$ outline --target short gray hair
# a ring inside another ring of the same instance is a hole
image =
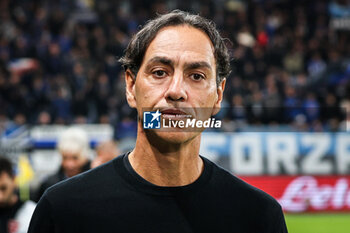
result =
[[[88,157],[88,154],[90,149],[88,136],[86,132],[82,129],[77,127],[72,126],[74,127],[70,127],[63,131],[58,140],[57,147],[60,152],[61,153],[68,152],[78,154],[84,157]]]

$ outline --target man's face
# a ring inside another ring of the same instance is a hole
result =
[[[15,183],[14,178],[9,175],[8,173],[4,172],[3,171],[0,175],[0,207],[5,207],[10,205],[11,203],[11,199],[14,193],[15,187]]]
[[[145,107],[154,110],[160,109],[164,118],[168,114],[174,114],[174,111],[181,109],[188,115],[198,117],[200,109],[209,108],[210,110],[207,114],[207,118],[216,113],[220,106],[225,80],[218,87],[216,84],[216,66],[213,46],[208,36],[203,32],[193,27],[185,25],[171,26],[161,29],[148,47],[145,54],[140,68],[136,78],[132,77],[131,71],[126,73],[127,95],[127,99],[130,106],[136,108],[141,118]],[[163,138],[176,142],[183,142],[192,138],[199,134],[199,132],[163,133],[154,129],[154,132]]]
[[[84,159],[81,155],[77,153],[73,153],[68,151],[63,151],[62,153],[61,151],[62,159],[62,165],[64,172],[67,177],[71,177],[76,175],[80,173],[81,171],[81,167],[82,167],[85,160]]]

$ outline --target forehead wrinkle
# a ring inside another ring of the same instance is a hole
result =
[[[186,25],[182,25],[180,26],[170,26],[163,28],[159,31],[155,37],[151,42],[146,50],[144,59],[146,58],[148,53],[151,52],[151,57],[148,61],[145,61],[145,67],[149,68],[152,63],[158,63],[167,65],[173,67],[179,65],[183,62],[186,62],[190,64],[183,63],[183,68],[186,64],[186,68],[192,68],[207,67],[216,74],[216,60],[214,52],[215,51],[212,43],[209,37],[202,31],[196,28]],[[200,37],[206,40],[200,43],[205,43],[209,47],[203,46],[205,47],[200,46],[197,44],[189,43],[182,40],[182,33],[187,33],[185,34],[193,33],[196,38]],[[188,58],[183,60],[184,56]],[[182,52],[179,55],[179,51],[184,51]],[[187,59],[191,57],[193,59]],[[206,62],[207,64],[201,63]],[[152,52],[154,57],[152,57]]]
[[[167,33],[169,36],[171,38],[178,37],[178,34],[170,31],[177,28],[184,29],[188,29],[194,33],[198,34],[198,36],[204,36],[208,41],[213,54],[214,56],[215,52],[215,49],[213,43],[207,33],[200,29],[187,24],[181,24],[179,25],[167,26],[160,29],[154,38],[151,42],[152,43],[156,38],[160,42],[165,46],[172,43],[172,40],[169,40],[169,38],[159,38],[158,35],[164,33],[164,31],[168,31]]]

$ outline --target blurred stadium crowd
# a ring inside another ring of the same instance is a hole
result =
[[[315,131],[338,130],[345,123],[343,107],[350,106],[350,54],[349,31],[330,27],[330,19],[333,14],[350,12],[348,1],[316,1],[253,0],[249,1],[229,0],[186,0],[143,1],[91,0],[1,0],[0,8],[0,134],[5,134],[22,125],[30,124],[108,123],[115,127],[117,139],[128,136],[132,136],[136,134],[135,112],[128,107],[124,95],[123,71],[116,58],[121,56],[132,34],[143,24],[158,13],[163,13],[176,8],[193,12],[198,12],[216,23],[223,36],[229,39],[228,44],[233,58],[232,63],[233,71],[227,81],[224,108],[219,115],[226,123],[223,130],[236,130],[248,123],[252,125],[266,125],[286,124],[295,125],[301,129]]]

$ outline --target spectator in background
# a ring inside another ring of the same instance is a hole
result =
[[[246,121],[247,115],[246,109],[244,106],[244,102],[242,96],[238,94],[237,94],[232,97],[232,101],[231,118],[234,119],[239,129],[244,127],[246,125]]]
[[[79,128],[75,127],[71,127],[64,131],[60,137],[58,141],[57,148],[60,153],[62,157],[62,162],[60,167],[58,171],[54,174],[48,177],[40,186],[34,198],[35,201],[39,201],[40,197],[42,196],[46,189],[55,184],[61,181],[74,176],[89,169],[90,169],[91,164],[88,158],[89,150],[89,141],[86,132]]]
[[[296,119],[294,118],[301,113],[300,104],[301,106],[300,101],[297,96],[295,88],[292,86],[286,86],[285,88],[285,92],[284,109],[284,118],[285,118],[287,122],[291,122]]]
[[[314,93],[310,92],[306,94],[308,95],[307,96],[306,99],[303,104],[303,111],[306,117],[308,122],[310,123],[314,121],[319,119],[320,111],[320,106],[316,98]]]
[[[41,111],[38,116],[37,122],[35,122],[39,125],[49,125],[51,122],[51,116],[49,112],[47,111]]]
[[[113,141],[106,141],[101,143],[100,143],[97,148],[96,151],[97,156],[95,158],[91,163],[91,168],[94,168],[103,164],[111,160],[116,157],[120,154],[120,152],[118,148],[116,143]]]
[[[7,128],[5,132],[6,135],[9,135],[13,133],[18,130],[23,130],[23,126],[25,128],[27,121],[27,120],[24,114],[20,112],[15,114],[13,122],[11,122],[9,123]]]
[[[28,229],[29,223],[33,212],[35,208],[35,203],[31,201],[27,201],[23,202],[19,197],[16,190],[15,177],[13,171],[11,162],[6,158],[0,156],[0,233],[26,233]]]

